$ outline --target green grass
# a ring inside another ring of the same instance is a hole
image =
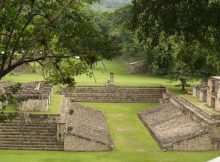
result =
[[[174,85],[179,83],[177,82],[173,82],[171,83],[169,79],[164,76],[153,75],[149,74],[130,74],[128,70],[128,67],[119,61],[118,60],[115,60],[111,61],[104,61],[105,69],[102,63],[100,62],[95,66],[94,71],[94,77],[91,78],[86,75],[77,76],[76,79],[77,85],[90,85],[95,86],[106,85],[106,83],[109,78],[109,73],[111,72],[115,73],[115,81],[116,85],[125,86],[142,86],[147,87],[158,86],[163,85],[169,88],[169,90],[175,93],[176,94],[184,94],[187,92],[185,91],[180,90],[180,87],[175,87]],[[41,74],[21,74],[16,76],[14,75],[9,75],[4,78],[6,80],[10,80],[16,82],[26,82],[38,80],[43,80],[43,78]],[[194,82],[194,84],[196,83],[198,82]],[[190,88],[186,89],[189,90]]]
[[[42,75],[41,74],[33,73],[27,74],[29,73],[25,73],[23,74],[9,75],[11,74],[7,75],[4,79],[3,77],[4,80],[9,80],[13,82],[17,82],[21,83],[35,81],[40,81],[44,80]]]
[[[29,112],[27,113],[34,114],[58,114],[60,111],[60,107],[63,100],[64,96],[60,95],[53,95],[53,97],[48,109],[50,109],[46,112]],[[16,104],[10,104],[6,106],[6,112],[18,112],[16,108]]]
[[[112,152],[101,152],[93,153],[85,152],[87,153],[65,152],[39,151],[8,151],[4,150],[0,151],[0,162],[205,162],[220,155],[220,152],[165,152],[161,151],[156,143],[152,138],[150,134],[141,123],[136,114],[141,110],[155,106],[155,104],[116,104],[112,103],[112,104],[83,103],[84,105],[89,106],[102,111],[105,113],[107,121],[113,140],[116,149]]]

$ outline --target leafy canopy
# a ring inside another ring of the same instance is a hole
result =
[[[22,64],[32,62],[37,62],[41,65],[47,80],[55,84],[60,83],[64,85],[68,84],[72,86],[75,85],[74,76],[87,72],[87,66],[93,64],[97,61],[104,58],[110,59],[112,57],[113,53],[111,49],[111,43],[107,38],[105,34],[101,29],[97,22],[95,21],[91,10],[87,9],[83,3],[77,3],[73,0],[21,0],[8,0],[2,2],[0,6],[0,79]],[[79,59],[76,61],[75,56]],[[90,0],[88,2],[94,2]]]
[[[183,88],[186,81],[192,78],[203,78],[205,79],[211,75],[216,75],[220,73],[220,54],[219,56],[220,48],[220,25],[219,21],[220,17],[220,0],[202,0],[198,1],[190,0],[165,1],[161,0],[133,0],[133,11],[132,26],[134,30],[138,31],[138,35],[139,39],[147,43],[152,56],[148,55],[148,59],[151,58],[153,63],[151,67],[157,71],[161,69],[161,65],[164,61],[160,58],[170,59],[171,63],[166,64],[167,72],[172,80],[180,80]],[[162,50],[155,50],[163,46]],[[164,40],[166,40],[166,43],[163,45]],[[163,35],[163,39],[161,39],[161,35]]]

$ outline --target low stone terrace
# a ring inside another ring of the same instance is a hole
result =
[[[17,94],[19,97],[23,97],[25,100],[21,102],[17,103],[17,106],[18,110],[23,111],[48,111],[48,108],[52,98],[53,93],[52,89],[52,85],[44,82],[29,82],[31,83],[26,83],[22,85],[21,90],[18,91]]]

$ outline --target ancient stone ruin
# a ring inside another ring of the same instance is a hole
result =
[[[165,150],[188,151],[195,151],[216,150],[220,150],[220,114],[218,115],[215,114],[211,115],[203,110],[198,106],[193,104],[185,98],[179,96],[177,97],[172,95],[168,93],[164,93],[163,98],[160,105],[152,109],[145,110],[139,113],[139,117],[143,123],[158,143],[161,149]]]
[[[167,92],[166,91],[165,87],[135,87],[115,86],[79,86],[74,89],[62,89],[61,94],[67,96],[65,97],[70,97],[76,102],[91,102],[110,103],[143,103],[150,102],[157,103],[162,96],[163,92]]]
[[[15,120],[2,123],[0,123],[0,149],[4,149],[47,150],[55,150],[78,151],[112,151],[113,146],[108,128],[106,123],[104,114],[102,112],[85,107],[70,100],[69,98],[64,98],[59,113],[55,114],[47,114],[48,109],[51,102],[53,92],[52,89],[52,85],[41,82],[31,82],[22,84],[21,89],[15,94],[23,99],[22,101],[17,103],[17,108],[18,112],[26,112],[24,113],[19,113],[19,116]],[[2,82],[1,87],[3,94],[9,85],[9,82]],[[34,112],[41,111],[45,111],[45,114],[36,114],[28,113],[29,111]],[[0,103],[4,105],[9,103]]]
[[[114,86],[114,73],[111,72],[110,74],[110,78],[111,79],[107,80],[107,86]]]
[[[213,108],[217,111],[220,111],[220,77],[211,77],[208,81],[207,97],[207,102],[208,106],[212,107]]]
[[[129,63],[129,70],[131,74],[144,73],[148,72],[147,71],[147,68],[146,63],[143,59],[143,61],[133,62]]]
[[[67,132],[64,141],[64,150],[73,151],[109,151],[113,150],[113,146],[112,142],[107,125],[106,123],[104,114],[102,112],[88,108],[76,103],[71,103],[71,107],[70,107],[67,119]]]
[[[22,85],[21,90],[20,89],[17,93],[17,96],[24,98],[24,101],[18,102],[17,105],[17,109],[20,111],[47,111],[53,95],[52,85],[51,84],[47,84],[43,82],[39,82],[35,81],[37,82],[33,82],[27,83]]]
[[[201,101],[206,102],[207,100],[207,87],[208,89],[207,83],[204,83],[193,87],[193,96],[198,98],[200,102]]]
[[[12,82],[8,81],[1,81],[0,84],[0,96],[5,94],[5,93],[9,91],[9,88],[12,84]],[[8,101],[7,100],[5,101],[0,101],[0,109],[2,109],[4,105],[5,106],[8,105]]]
[[[58,122],[59,120],[59,115],[53,115],[41,114],[43,115],[37,114],[20,114],[17,118],[11,121],[7,121],[3,123],[0,123],[0,149],[8,149],[13,150],[11,149],[22,150],[63,150],[63,140],[59,134],[61,134],[59,130],[62,125]]]
[[[220,111],[220,77],[214,76],[208,80],[208,83],[204,83],[200,85],[194,87],[193,90],[193,96],[197,97],[200,101],[208,102],[207,103],[207,105],[211,108],[212,108],[216,111]]]
[[[61,106],[61,110],[60,114],[20,114],[15,120],[11,121],[7,121],[4,123],[0,123],[0,149],[14,149],[21,150],[19,149],[30,150],[55,150],[78,151],[111,151],[113,147],[110,135],[107,126],[104,115],[102,112],[88,108],[86,108],[78,104],[70,102],[71,99],[65,98]]]
[[[30,67],[29,63],[26,63],[24,64],[20,66],[19,66],[12,71],[11,74],[17,74],[26,73],[30,73],[31,71],[29,65]]]
[[[11,121],[7,121],[4,123],[0,123],[0,149],[49,150],[85,151],[110,151],[114,149],[110,134],[106,123],[104,114],[102,112],[83,106],[75,102],[159,102],[159,98],[162,98],[162,93],[167,90],[163,87],[154,87],[150,88],[140,87],[122,87],[114,86],[92,87],[77,87],[73,90],[68,89],[62,91],[66,96],[61,104],[60,113],[54,114],[36,114],[28,113],[28,111],[47,111],[52,97],[52,86],[43,82],[30,82],[22,85],[21,90],[18,91],[17,95],[26,99],[20,103],[17,103],[18,110],[21,112],[15,120]]]

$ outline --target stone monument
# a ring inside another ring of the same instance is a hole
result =
[[[110,78],[111,79],[107,80],[107,86],[114,86],[114,73],[112,72],[110,72]]]
[[[215,109],[216,111],[220,111],[220,79],[219,75],[218,77],[216,76],[211,77],[208,81],[207,96],[207,103],[209,107],[210,105],[210,107]]]

